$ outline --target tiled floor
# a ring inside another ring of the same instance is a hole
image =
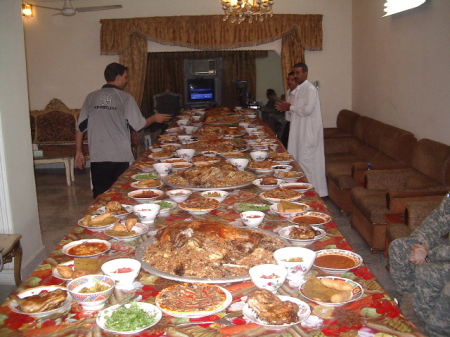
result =
[[[74,184],[70,187],[66,185],[64,169],[36,169],[36,176],[37,191],[42,239],[48,254],[54,249],[64,236],[68,234],[82,216],[93,200],[89,179],[89,172],[76,170]],[[324,200],[340,230],[358,254],[362,256],[366,265],[375,275],[385,289],[393,297],[397,299],[399,295],[395,289],[395,285],[386,269],[387,259],[381,254],[372,254],[369,248],[357,233],[350,225],[350,217],[342,214],[336,206],[326,197]],[[0,286],[0,302],[4,301],[16,287],[10,286]],[[409,315],[414,311],[410,308],[409,313],[404,312],[411,320],[415,318]]]

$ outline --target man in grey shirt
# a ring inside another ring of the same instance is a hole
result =
[[[82,146],[83,132],[88,131],[88,138],[92,181],[94,198],[109,189],[117,179],[129,166],[134,160],[131,148],[131,140],[130,129],[137,131],[155,122],[161,123],[170,120],[171,115],[157,113],[146,119],[143,116],[134,98],[123,90],[127,82],[127,67],[117,63],[111,63],[106,68],[104,73],[106,84],[100,89],[89,94],[86,98],[78,118],[76,134],[76,150],[75,163],[78,168],[83,169],[85,164],[85,158],[82,152]]]

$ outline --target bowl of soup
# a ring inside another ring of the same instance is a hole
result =
[[[316,258],[314,262],[314,266],[329,274],[335,275],[339,275],[351,269],[357,268],[361,265],[363,261],[361,256],[353,252],[347,250],[337,249],[325,249],[316,252]]]

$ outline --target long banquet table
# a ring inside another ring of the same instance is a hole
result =
[[[312,318],[300,324],[281,330],[274,331],[247,321],[243,317],[241,311],[231,312],[227,310],[203,319],[189,319],[194,322],[200,321],[215,321],[224,317],[236,325],[232,327],[226,327],[218,323],[196,324],[178,327],[178,323],[187,322],[189,318],[177,318],[165,315],[159,323],[137,335],[142,336],[210,336],[281,336],[285,337],[372,336],[378,332],[389,333],[394,336],[398,333],[403,337],[414,336],[423,336],[416,327],[401,314],[395,302],[386,292],[368,268],[364,265],[349,271],[343,277],[350,278],[362,285],[365,293],[361,299],[338,308],[323,307],[302,297],[297,288],[290,287],[287,281],[279,290],[277,294],[297,297],[307,302],[311,306]],[[75,224],[73,229],[54,250],[19,287],[16,292],[42,285],[65,285],[64,281],[52,276],[52,270],[57,264],[72,260],[60,250],[66,244],[77,240],[97,238],[110,241],[113,247],[107,254],[108,258],[134,257],[137,248],[158,229],[173,221],[196,218],[218,220],[239,224],[239,213],[232,207],[239,202],[262,202],[259,197],[260,189],[253,185],[234,190],[229,190],[230,194],[221,204],[219,208],[205,215],[195,217],[177,207],[165,217],[158,216],[150,232],[130,242],[115,241],[101,232],[93,232]],[[69,312],[38,319],[11,311],[8,298],[0,307],[0,336],[22,335],[27,336],[107,336],[114,335],[100,329],[96,324],[95,317],[97,312],[84,311],[75,301]],[[123,291],[115,290],[107,305],[126,303],[132,296],[141,295],[142,301],[154,304],[155,298],[159,291],[177,282],[161,278],[142,269],[138,277],[140,286],[131,291]],[[127,193],[133,189],[130,185],[133,181],[132,176],[140,171],[136,165],[148,161],[148,150],[125,172],[111,188],[92,203],[86,213],[91,213],[111,200],[119,201],[124,204],[137,204],[133,199],[128,198]],[[330,248],[353,250],[333,221],[323,226],[327,236],[306,247],[315,251]],[[250,281],[222,285],[233,294],[233,302],[237,302],[255,288]],[[317,211],[329,213],[321,198],[313,190],[305,193],[301,200]],[[261,228],[272,231],[276,228],[288,225],[287,220],[267,211]],[[311,272],[324,277],[323,272],[313,267]],[[278,152],[286,151],[279,142]],[[294,169],[302,170],[294,161]],[[190,197],[196,197],[197,191]],[[164,185],[163,190],[170,189]]]

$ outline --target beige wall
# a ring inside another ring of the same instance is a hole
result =
[[[353,109],[360,113],[413,132],[417,138],[430,138],[450,145],[450,78],[449,74],[450,50],[450,0],[438,0],[428,1],[420,7],[397,15],[382,18],[384,0],[360,0],[353,3]]]
[[[20,0],[0,0],[0,43],[1,47],[0,68],[0,234],[22,234],[21,243],[24,251],[22,263],[24,269],[23,276],[27,276],[42,260],[45,256],[44,248],[41,239],[32,158],[31,139],[29,125],[29,116],[28,95],[26,81],[24,39],[23,34]],[[13,271],[13,264],[8,264],[0,275],[0,284],[14,284]]]
[[[59,98],[71,108],[80,108],[87,93],[97,89],[103,84],[103,69],[109,62],[118,61],[118,56],[101,56],[99,40],[100,18],[146,17],[150,16],[223,14],[218,0],[174,0],[170,1],[150,0],[129,0],[125,1],[111,0],[108,4],[123,4],[123,9],[106,11],[79,13],[72,17],[55,16],[53,11],[37,7],[35,16],[24,21],[25,31],[31,109],[43,109],[52,98]],[[321,81],[320,93],[325,126],[334,126],[337,112],[342,108],[351,108],[351,0],[300,0],[282,1],[275,2],[275,13],[316,14],[324,14],[324,50],[319,52],[306,52],[306,60],[310,68],[310,79]],[[94,0],[90,1],[76,1],[77,6],[90,6],[105,3],[105,0]],[[173,50],[177,48],[149,43],[151,51]],[[257,100],[266,100],[258,95]],[[52,6],[60,4],[56,2]]]

